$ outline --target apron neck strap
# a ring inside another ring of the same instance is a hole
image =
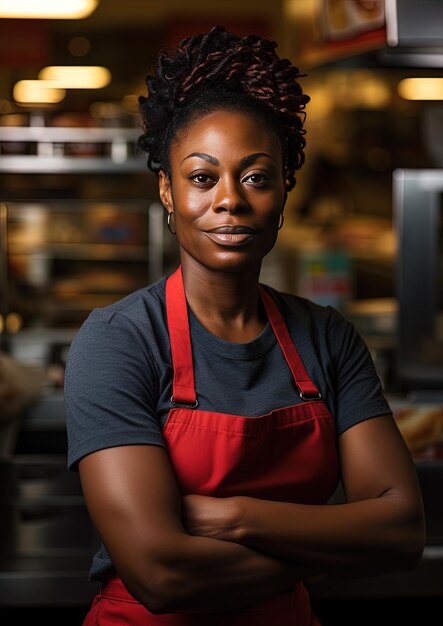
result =
[[[173,369],[173,387],[171,399],[171,405],[194,408],[198,405],[195,389],[192,350],[187,305],[182,276],[181,265],[166,281],[166,309],[171,348],[171,353]],[[274,300],[260,284],[260,295],[269,320],[292,374],[300,396],[304,400],[320,399],[321,395],[309,377],[301,358],[291,338],[285,322]]]
[[[171,350],[173,373],[173,387],[171,401],[172,406],[182,406],[195,408],[198,403],[196,398],[192,352],[187,305],[182,276],[181,265],[166,281],[166,308]]]
[[[321,398],[321,394],[311,380],[297,349],[291,338],[286,324],[274,300],[261,284],[260,286],[260,293],[263,304],[269,320],[293,376],[295,384],[302,399],[309,400]]]

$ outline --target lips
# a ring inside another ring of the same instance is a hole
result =
[[[235,226],[231,225],[224,225],[210,230],[205,231],[206,236],[216,243],[223,246],[240,246],[249,243],[258,233],[258,231],[248,226],[240,225]]]
[[[233,234],[231,235],[239,234],[256,234],[257,232],[256,230],[250,227],[243,225],[224,225],[207,231],[205,232],[212,233]]]

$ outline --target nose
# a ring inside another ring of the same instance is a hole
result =
[[[214,189],[213,210],[218,213],[225,211],[231,213],[235,213],[247,210],[249,206],[242,187],[241,182],[230,176],[226,176],[219,179]]]

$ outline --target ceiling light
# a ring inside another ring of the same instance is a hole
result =
[[[69,89],[99,89],[108,85],[111,80],[111,73],[107,68],[98,66],[47,66],[40,71],[38,75],[38,79],[53,81],[57,83],[58,87]]]
[[[407,78],[400,81],[397,87],[397,91],[402,98],[409,100],[443,100],[443,78],[431,77],[419,77],[415,78]]]
[[[50,19],[80,19],[88,17],[98,6],[99,0],[0,0],[0,18],[20,18],[33,19],[37,18]]]
[[[66,91],[64,89],[60,89],[55,83],[49,81],[35,80],[21,80],[14,85],[13,92],[14,100],[19,103],[57,103],[63,100],[66,95]]]

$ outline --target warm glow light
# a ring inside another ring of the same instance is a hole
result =
[[[57,103],[63,100],[66,95],[66,90],[58,88],[57,84],[49,81],[35,80],[21,80],[14,85],[13,92],[13,96],[16,102],[23,103]]]
[[[316,0],[286,0],[283,6],[285,15],[290,18],[293,18],[294,20],[303,19],[311,16],[315,14],[316,6],[317,3]]]
[[[127,112],[133,114],[137,114],[139,111],[139,104],[138,100],[139,96],[134,94],[128,94],[123,97],[121,103],[122,109]]]
[[[398,85],[397,90],[400,96],[405,99],[412,100],[443,100],[443,78],[429,77],[431,78],[421,77],[409,78],[401,80]]]
[[[38,78],[44,80],[55,81],[60,88],[73,89],[77,88],[84,89],[99,89],[108,85],[111,80],[111,73],[107,68],[98,66],[49,66],[42,69],[39,73]]]
[[[98,6],[99,0],[0,0],[0,18],[20,18],[33,19],[37,18],[50,19],[80,19],[88,17]]]
[[[380,109],[389,106],[391,99],[391,86],[382,76],[370,71],[361,70],[354,73],[353,79],[349,85],[349,99],[353,97],[356,104],[364,108],[373,109]]]

